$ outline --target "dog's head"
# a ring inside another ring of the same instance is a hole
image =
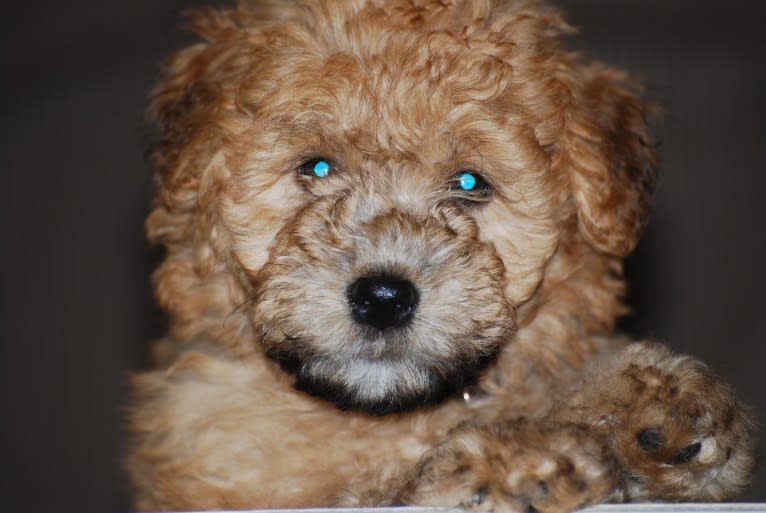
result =
[[[644,106],[623,74],[601,65],[584,63],[558,46],[558,37],[569,29],[555,10],[525,0],[492,6],[483,1],[331,1],[309,0],[289,5],[241,6],[227,11],[199,11],[192,17],[193,27],[205,41],[178,53],[169,63],[152,105],[162,134],[153,157],[159,180],[158,202],[147,223],[150,237],[166,245],[169,254],[155,275],[158,300],[171,314],[173,336],[182,340],[205,336],[243,353],[257,346],[295,376],[297,387],[344,407],[385,414],[435,402],[475,379],[517,331],[516,311],[538,291],[552,257],[580,245],[605,258],[617,259],[633,249],[646,218],[655,162],[643,119]]]

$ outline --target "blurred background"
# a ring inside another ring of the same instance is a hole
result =
[[[164,56],[192,40],[178,29],[180,12],[197,2],[184,0],[133,0],[122,2],[71,0],[65,2],[5,3],[0,21],[0,102],[0,459],[0,511],[104,512],[129,510],[129,489],[120,467],[127,373],[146,366],[147,341],[162,333],[162,318],[152,305],[148,276],[160,253],[145,244],[141,226],[150,201],[151,181],[144,154],[151,137],[142,117],[146,97]],[[568,45],[638,73],[667,114],[658,132],[664,161],[652,218],[641,246],[628,263],[633,313],[622,326],[636,336],[650,336],[701,358],[730,381],[766,421],[766,184],[766,50],[764,2],[691,0],[562,0],[571,22],[583,30]],[[766,476],[762,467],[744,500],[766,501]]]

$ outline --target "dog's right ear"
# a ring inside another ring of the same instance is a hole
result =
[[[252,350],[248,318],[238,306],[244,304],[243,293],[232,272],[222,272],[226,265],[226,237],[216,237],[217,205],[221,196],[219,187],[226,174],[225,159],[219,158],[226,136],[227,123],[236,122],[235,95],[244,75],[252,69],[242,63],[258,49],[259,40],[243,30],[237,10],[228,11],[198,10],[188,14],[189,28],[201,38],[200,42],[180,51],[164,63],[162,75],[151,96],[149,115],[157,130],[155,142],[151,150],[151,161],[156,182],[154,203],[145,223],[148,240],[165,247],[166,255],[152,276],[158,306],[169,313],[171,338],[177,342],[192,340],[204,333],[216,340],[225,340],[235,351],[244,352]]]
[[[147,234],[151,242],[168,244],[178,240],[188,239],[189,214],[199,207],[199,188],[204,170],[213,153],[211,149],[216,141],[215,124],[211,122],[217,103],[224,97],[219,90],[220,78],[217,68],[222,66],[222,50],[215,48],[227,37],[234,39],[240,30],[229,12],[210,9],[197,9],[186,13],[187,29],[203,40],[178,52],[165,61],[160,79],[151,94],[148,115],[157,131],[150,153],[151,163],[155,173],[156,189],[155,207],[146,222]]]
[[[199,62],[202,51],[201,44],[179,51],[166,62],[163,76],[153,92],[148,113],[157,131],[150,153],[156,186],[155,208],[146,223],[148,237],[154,243],[168,243],[174,238],[185,238],[180,221],[175,214],[191,211],[196,200],[196,186],[201,173],[198,163],[188,157],[188,153],[193,146],[193,140],[202,126],[192,120],[201,115],[202,105],[201,94],[203,90],[199,83],[203,65]]]
[[[651,138],[646,119],[656,109],[643,98],[640,89],[628,74],[598,63],[578,67],[574,86],[570,87],[572,98],[564,142],[556,157],[564,172],[568,174],[576,210],[579,231],[588,243],[599,251],[623,258],[634,249],[648,219],[650,198],[654,188],[658,160],[655,146]]]

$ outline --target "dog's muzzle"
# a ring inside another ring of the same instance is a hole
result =
[[[265,353],[295,378],[294,388],[335,404],[338,408],[380,415],[426,407],[462,393],[465,387],[476,383],[515,331],[515,312],[504,296],[505,268],[492,243],[481,240],[478,226],[472,217],[452,203],[439,204],[425,212],[378,206],[368,193],[362,192],[322,198],[300,211],[278,234],[267,262],[258,275],[251,319]]]
[[[349,304],[353,318],[358,323],[371,326],[382,331],[387,329],[403,327],[411,321],[419,301],[419,294],[417,289],[410,281],[390,276],[383,275],[357,278],[348,288],[347,295]]]

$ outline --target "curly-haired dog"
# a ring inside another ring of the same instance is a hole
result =
[[[621,259],[635,247],[647,214],[657,158],[643,117],[648,107],[627,75],[563,50],[559,38],[571,30],[556,10],[534,1],[440,0],[303,0],[288,4],[277,1],[195,12],[191,24],[203,40],[171,58],[152,105],[162,136],[153,155],[160,190],[147,223],[150,238],[168,251],[154,277],[158,301],[170,316],[170,334],[156,349],[160,369],[135,377],[130,422],[133,443],[128,462],[140,510],[394,504],[457,505],[478,510],[559,512],[606,500],[677,499],[701,500],[731,497],[747,483],[752,469],[752,424],[729,387],[698,361],[650,343],[627,343],[612,335],[615,319],[623,313]]]

